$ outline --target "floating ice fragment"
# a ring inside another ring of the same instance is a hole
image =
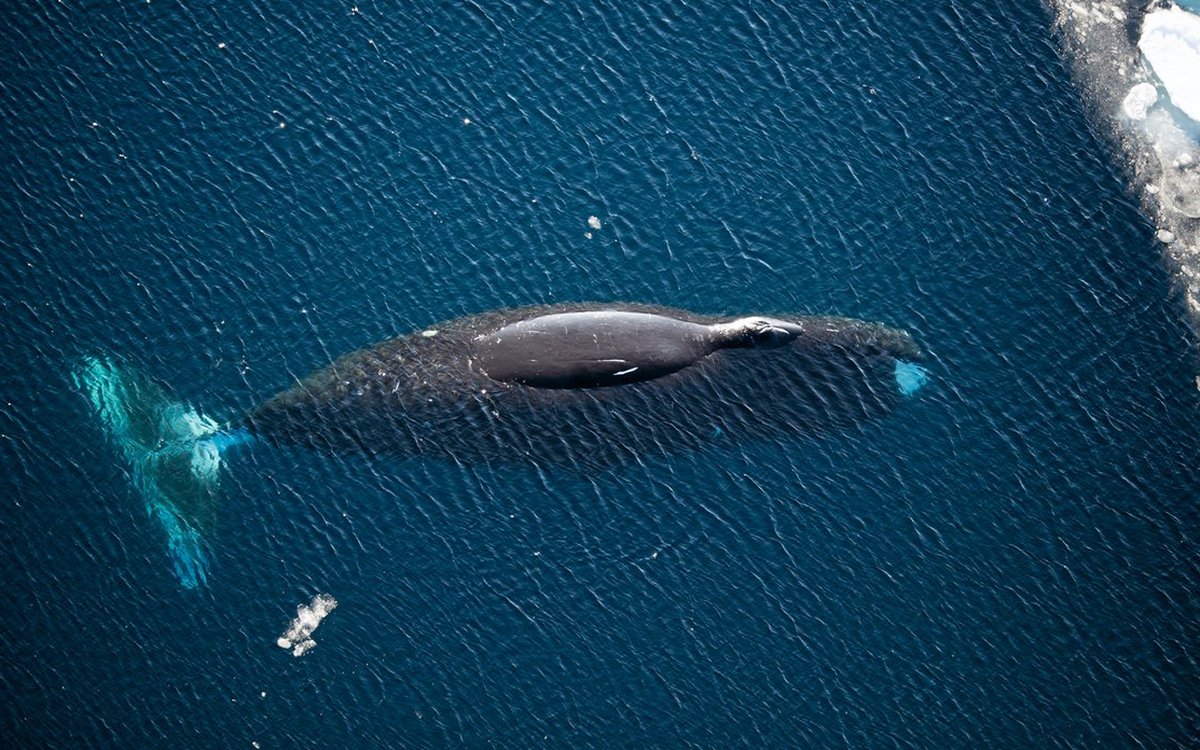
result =
[[[1145,119],[1149,108],[1156,103],[1158,96],[1156,87],[1148,82],[1142,82],[1132,87],[1123,101],[1122,110],[1129,119],[1135,121],[1141,121]]]
[[[1172,103],[1194,121],[1200,123],[1200,70],[1200,16],[1175,7],[1153,11],[1144,18],[1142,33],[1138,45],[1166,90]]]
[[[277,639],[277,645],[282,648],[291,650],[293,655],[297,657],[302,656],[316,646],[316,642],[310,637],[322,620],[337,607],[338,603],[330,594],[316,594],[309,605],[298,605],[296,618],[292,620],[287,631]]]
[[[588,226],[594,230],[598,230],[601,228],[602,224],[599,218],[593,215],[588,217],[587,222]]]
[[[1200,170],[1192,153],[1197,144],[1185,129],[1186,120],[1180,121],[1167,110],[1155,109],[1149,113],[1147,117],[1140,125],[1142,132],[1149,138],[1161,169],[1157,191],[1151,191],[1165,209],[1193,219],[1200,218]]]

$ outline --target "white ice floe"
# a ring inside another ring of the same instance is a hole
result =
[[[292,620],[289,627],[277,641],[277,645],[292,652],[293,656],[302,656],[316,646],[316,642],[311,638],[312,634],[324,618],[337,607],[338,603],[333,596],[324,593],[315,595],[309,605],[298,605],[296,618]]]
[[[1171,102],[1195,122],[1200,124],[1200,15],[1188,12],[1178,7],[1171,7],[1150,12],[1144,19],[1142,32],[1138,46],[1166,90]]]

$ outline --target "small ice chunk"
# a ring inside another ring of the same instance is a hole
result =
[[[1200,123],[1200,62],[1200,16],[1177,7],[1153,11],[1144,18],[1142,32],[1138,46],[1163,84],[1172,103],[1192,120]]]
[[[421,336],[428,338],[434,337],[438,335],[439,331],[432,329],[428,329],[430,330],[425,330],[421,332]]]
[[[600,229],[602,225],[601,220],[597,217],[593,215],[588,217],[587,222],[588,225],[591,229],[598,230]]]
[[[1150,107],[1154,105],[1158,97],[1156,86],[1148,82],[1142,82],[1132,87],[1123,101],[1122,108],[1123,112],[1130,120],[1137,121],[1144,120]]]
[[[330,594],[316,594],[308,606],[302,604],[297,606],[297,617],[293,619],[285,633],[278,638],[276,642],[279,647],[292,650],[293,656],[302,656],[316,646],[316,642],[310,637],[322,620],[337,607],[338,603]]]

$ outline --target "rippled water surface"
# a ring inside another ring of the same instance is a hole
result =
[[[1056,57],[1043,8],[938,2],[578,5],[303,3],[291,6],[57,3],[2,10],[4,169],[0,229],[0,513],[5,615],[0,621],[0,733],[18,746],[328,747],[1021,747],[1186,746],[1199,732],[1197,559],[1200,438],[1193,350],[1150,229],[1124,194]],[[120,457],[71,377],[84,356],[127,362],[216,419],[230,419],[342,352],[441,320],[498,307],[587,299],[645,301],[713,313],[833,312],[907,327],[931,353],[932,384],[890,416],[835,435],[727,442],[604,473],[324,455],[262,446],[227,456],[207,585],[183,589]],[[338,601],[300,659],[275,645],[301,604],[326,591]]]

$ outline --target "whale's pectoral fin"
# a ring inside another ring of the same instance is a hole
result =
[[[145,503],[148,512],[166,531],[168,548],[176,574],[183,586],[194,589],[206,581],[209,562],[207,540],[213,528],[218,505],[221,447],[231,443],[236,433],[221,432],[215,421],[173,398],[161,385],[105,358],[86,357],[75,370],[74,378],[128,465],[134,487]]]

